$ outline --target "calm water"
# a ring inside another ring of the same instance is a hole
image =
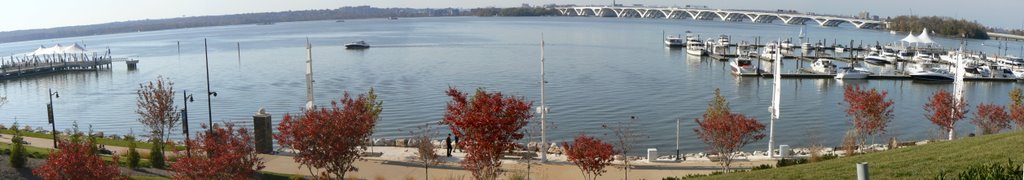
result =
[[[278,122],[285,113],[299,113],[305,102],[305,39],[313,44],[316,102],[322,106],[340,98],[344,91],[361,93],[374,86],[384,103],[384,109],[374,137],[402,137],[417,126],[440,121],[449,98],[443,93],[450,85],[468,91],[480,87],[524,97],[539,106],[539,41],[543,32],[547,47],[547,102],[551,108],[549,116],[555,127],[548,132],[552,141],[568,140],[582,132],[608,138],[600,125],[637,117],[647,138],[638,144],[644,148],[675,149],[675,120],[682,119],[682,147],[684,151],[699,151],[706,147],[693,135],[694,119],[702,114],[716,87],[730,100],[732,110],[755,117],[767,125],[772,82],[768,79],[738,78],[729,74],[727,62],[686,56],[684,51],[665,49],[661,42],[662,32],[680,34],[688,30],[706,37],[728,34],[737,42],[758,37],[767,40],[797,36],[800,26],[709,21],[567,17],[457,17],[453,18],[410,18],[393,21],[378,20],[322,21],[184,29],[46,40],[0,44],[0,54],[18,54],[33,50],[40,45],[84,43],[93,51],[109,48],[118,57],[133,57],[141,60],[136,71],[128,71],[123,63],[115,63],[111,70],[37,76],[0,82],[0,94],[10,101],[0,109],[0,123],[8,125],[16,120],[33,127],[47,127],[45,108],[47,88],[53,88],[62,96],[54,101],[58,129],[70,128],[71,121],[77,120],[84,128],[91,124],[95,130],[118,134],[145,131],[135,115],[136,91],[140,84],[163,76],[173,80],[175,89],[195,93],[195,102],[189,104],[192,128],[207,121],[206,87],[203,54],[203,38],[209,38],[211,87],[220,94],[212,99],[214,121],[249,121],[258,108],[265,107]],[[846,130],[851,127],[842,103],[843,86],[856,84],[886,90],[896,103],[896,117],[884,137],[895,136],[902,139],[920,139],[938,136],[939,130],[924,118],[922,107],[928,95],[939,89],[952,89],[952,84],[926,84],[909,81],[839,81],[831,79],[783,79],[782,120],[777,122],[776,138],[780,144],[805,145],[814,139],[829,145],[837,145]],[[808,25],[806,31],[810,39],[870,44],[895,41],[905,36],[848,27],[828,28]],[[982,102],[1006,104],[1008,91],[1018,85],[1004,82],[967,82],[966,97],[972,106]],[[343,43],[364,39],[375,47],[362,51],[344,50]],[[996,41],[970,40],[969,48],[995,52]],[[956,126],[959,134],[973,133],[976,129],[965,120]],[[958,40],[932,37],[948,47],[957,45]],[[766,148],[767,139],[748,146],[749,150]],[[788,59],[785,71],[795,71],[796,62]],[[236,50],[236,43],[241,43],[241,61]],[[181,56],[177,54],[176,44],[181,41]],[[881,72],[894,67],[873,67]]]

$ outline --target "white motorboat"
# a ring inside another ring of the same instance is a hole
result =
[[[801,44],[802,49],[807,50],[812,50],[814,48],[810,43],[806,42],[805,42]]]
[[[953,75],[948,72],[948,70],[942,68],[938,68],[935,64],[927,63],[920,63],[916,64],[913,64],[907,68],[908,73],[910,77],[916,80],[933,81],[953,81],[954,79]]]
[[[685,46],[685,43],[682,37],[670,35],[666,37],[664,41],[665,45],[671,48],[677,48]]]
[[[731,45],[730,38],[729,36],[725,35],[720,35],[720,36],[717,40],[717,44],[715,45],[723,47],[727,47]]]
[[[837,75],[836,73],[835,79],[864,79],[868,77],[871,73],[858,68],[850,67],[842,67],[837,70]]]
[[[989,70],[980,68],[981,67],[973,66],[965,66],[964,69],[966,73],[966,74],[963,75],[966,77],[978,78],[983,77],[989,77],[991,74]]]
[[[764,59],[771,61],[782,59],[784,55],[783,55],[781,51],[780,46],[777,42],[770,42],[765,45],[763,51],[762,49],[761,58]]]
[[[818,60],[814,62],[812,66],[812,70],[816,73],[823,74],[836,74],[836,69],[837,66],[833,63],[831,59],[819,58]]]
[[[748,57],[742,57],[734,59],[730,64],[731,67],[733,75],[751,74],[757,73],[758,69],[754,66],[752,58]]]
[[[883,65],[891,62],[887,59],[881,56],[876,52],[870,52],[869,54],[864,57],[865,62],[878,65]]]
[[[1008,55],[1008,56],[1001,57],[997,57],[997,63],[1002,65],[1015,66],[1019,66],[1024,65],[1024,59],[1012,55]]]
[[[790,49],[794,47],[794,44],[789,40],[783,40],[780,44],[781,48],[786,49]]]
[[[841,53],[845,52],[845,48],[846,49],[844,46],[840,45],[836,45],[835,47],[834,45],[834,51],[837,53]]]
[[[687,39],[686,46],[687,54],[698,56],[704,56],[706,52],[705,48],[705,44],[698,39],[696,38],[692,38],[688,37]]]
[[[351,43],[345,44],[346,49],[365,49],[370,48],[370,45],[364,41],[357,41]]]
[[[912,60],[916,62],[922,63],[935,63],[939,62],[939,58],[937,58],[933,55],[919,52],[913,56]]]

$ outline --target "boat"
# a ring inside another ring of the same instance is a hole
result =
[[[697,38],[692,38],[688,37],[687,39],[686,46],[687,54],[698,56],[702,56],[705,55],[705,44],[702,42]]]
[[[720,36],[717,41],[717,46],[726,47],[731,46],[730,37],[726,35],[720,35]]]
[[[748,57],[741,57],[735,59],[731,62],[730,63],[731,68],[734,75],[750,74],[754,74],[758,72],[758,69],[754,66],[752,62],[752,58]]]
[[[834,47],[834,51],[837,53],[841,53],[845,52],[845,47],[841,45],[835,45]]]
[[[780,44],[781,48],[786,49],[790,49],[794,47],[794,44],[789,40],[783,40]]]
[[[396,20],[399,18],[395,17],[389,17],[386,19],[391,20]]]
[[[963,76],[968,77],[976,78],[985,77],[989,77],[990,73],[987,69],[983,69],[976,66],[965,66],[963,70],[967,73]]]
[[[767,60],[772,61],[783,58],[783,55],[780,50],[781,50],[778,43],[776,42],[768,42],[764,47],[761,54],[761,58]]]
[[[842,67],[838,69],[836,74],[835,79],[864,79],[868,77],[871,73],[857,68],[851,67]]]
[[[355,41],[357,42],[353,42],[346,44],[345,45],[346,49],[365,49],[370,48],[370,45],[368,44],[364,41]]]
[[[937,58],[934,56],[933,55],[919,52],[915,54],[912,59],[913,61],[921,63],[921,62],[930,63],[935,63],[939,62],[939,58]]]
[[[682,38],[678,36],[676,36],[670,35],[665,38],[664,42],[667,47],[673,48],[677,48],[685,46],[685,44]]]
[[[833,63],[831,59],[822,58],[818,58],[813,64],[811,70],[816,73],[823,74],[835,74],[836,72],[836,68],[837,66]]]
[[[891,62],[887,59],[881,56],[876,52],[870,52],[869,54],[864,57],[864,61],[868,63],[878,65],[882,65],[890,63]]]
[[[910,77],[916,80],[931,81],[953,81],[954,77],[946,69],[938,68],[935,64],[927,63],[918,63],[916,64],[912,64],[908,69],[908,73]]]

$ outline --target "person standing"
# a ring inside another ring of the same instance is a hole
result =
[[[452,149],[453,148],[451,143],[452,139],[451,135],[449,132],[448,136],[445,141],[447,153],[446,157],[451,157]]]
[[[457,135],[455,136],[454,137],[454,144],[456,145],[453,147],[459,150],[459,152],[463,152],[462,148],[461,148],[458,146],[459,142],[459,136]],[[454,153],[454,150],[453,151]]]

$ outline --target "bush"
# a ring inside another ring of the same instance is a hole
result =
[[[819,157],[818,161],[823,161],[827,160],[836,159],[839,157],[837,154],[833,154],[829,153],[831,154],[826,154],[820,157]]]
[[[126,136],[126,140],[129,141],[127,157],[128,167],[131,168],[137,168],[139,167],[140,155],[136,149],[137,147],[134,136],[128,135],[130,136]]]
[[[804,164],[808,162],[806,159],[784,159],[784,158],[777,161],[776,167],[782,167],[796,165],[800,164]]]
[[[151,147],[150,154],[150,161],[153,168],[164,169],[166,166],[164,156],[160,148],[164,144],[158,138],[154,138],[153,141],[153,146]]]
[[[12,138],[11,152],[10,161],[11,166],[15,168],[24,168],[26,164],[27,160],[26,153],[26,149],[23,144],[23,139],[21,136],[20,131],[15,130],[15,134]],[[18,123],[16,123],[11,127],[16,127]]]
[[[768,169],[774,168],[770,165],[766,164],[761,164],[763,165],[756,166],[751,169],[752,171]]]
[[[967,170],[963,171],[952,177],[947,177],[946,171],[942,171],[935,179],[1020,179],[1022,173],[1021,166],[1009,159],[1006,164],[994,163],[987,165],[983,164],[979,165],[973,165],[967,168]]]

